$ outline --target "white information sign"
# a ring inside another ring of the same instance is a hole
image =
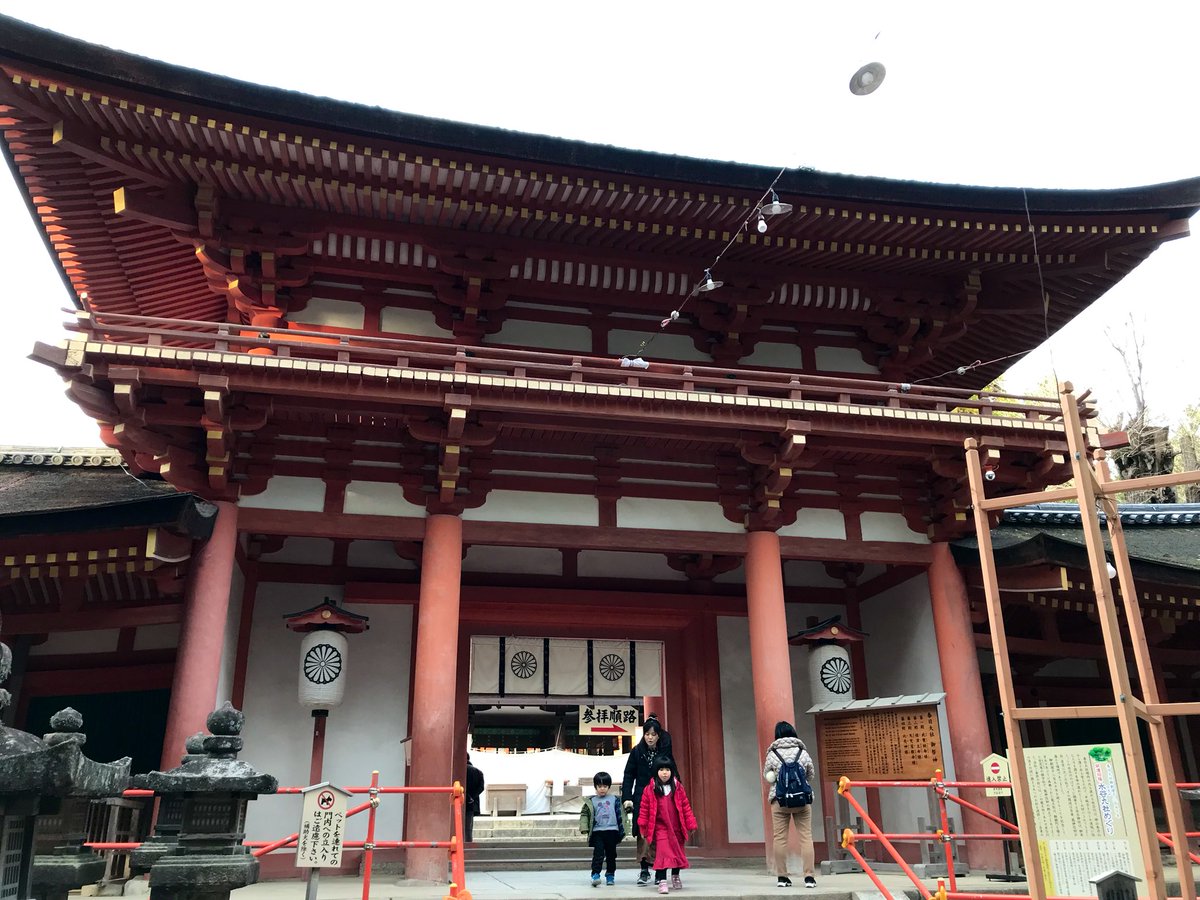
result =
[[[341,788],[326,782],[305,788],[303,792],[303,810],[298,832],[296,866],[304,868],[339,867],[342,857],[348,793]]]
[[[983,780],[989,782],[1011,783],[1009,763],[1003,755],[993,753],[982,760]],[[994,797],[1011,796],[1012,792],[1010,787],[987,787],[985,796]]]
[[[1094,892],[1090,881],[1116,868],[1144,880],[1145,872],[1133,817],[1132,796],[1122,748],[1118,743],[1029,749],[1024,752],[1039,848],[1048,894],[1091,896]]]
[[[618,737],[633,736],[638,726],[638,708],[633,706],[601,705],[579,706],[579,735],[598,735]]]

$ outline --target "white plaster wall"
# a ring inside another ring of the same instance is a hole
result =
[[[484,504],[478,508],[465,510],[462,516],[463,521],[484,521],[597,526],[599,521],[598,503],[593,496],[504,490],[495,490],[490,492]]]
[[[491,572],[539,575],[562,575],[562,554],[557,550],[550,548],[532,548],[471,545],[462,564],[463,571]]]
[[[815,352],[816,369],[820,372],[843,372],[879,375],[879,369],[869,364],[864,360],[860,351],[851,348],[829,347],[816,347]]]
[[[240,565],[235,561],[231,578],[229,602],[224,633],[221,665],[214,708],[231,699],[237,656],[237,647],[245,581],[245,577]]]
[[[711,365],[712,361],[709,354],[698,350],[690,337],[680,334],[674,334],[658,331],[656,326],[653,332],[642,332],[619,329],[610,330],[608,337],[608,353],[616,356],[633,354],[642,343],[653,336],[654,341],[648,361],[653,365],[654,359],[705,363]]]
[[[690,530],[726,533],[744,533],[743,525],[727,520],[719,504],[715,502],[624,497],[616,500],[617,526],[624,527],[675,530]]]
[[[717,621],[729,834],[731,843],[764,841],[762,803],[767,789],[761,777],[762,763],[758,748],[754,695],[750,662],[748,619],[741,617],[719,617]],[[797,732],[814,758],[818,779],[831,779],[837,776],[823,770],[817,754],[813,718],[804,712],[811,704],[811,693],[807,679],[807,657],[802,650],[792,649],[790,663]],[[820,607],[789,603],[787,609],[788,633],[799,630],[810,615],[822,615],[824,610]],[[814,841],[824,840],[823,811],[819,790],[814,786]],[[799,868],[799,860],[790,860],[789,868]]]
[[[765,368],[788,370],[803,370],[803,354],[801,348],[793,344],[789,344],[760,341],[752,353],[741,361],[741,365],[757,366]]]
[[[581,551],[578,558],[578,574],[582,577],[639,578],[674,581],[686,581],[686,575],[670,567],[663,553],[649,553],[606,551]]]
[[[794,523],[778,529],[778,535],[783,536],[828,538],[845,540],[846,536],[844,516],[841,511],[836,509],[806,508],[800,510]]]
[[[590,328],[584,326],[538,322],[516,319],[507,319],[496,334],[484,336],[483,344],[496,344],[590,353],[592,349],[592,334]]]
[[[871,696],[883,697],[942,691],[942,682],[927,578],[923,573],[864,602],[862,606],[863,629],[869,636],[864,643]],[[924,791],[881,790],[881,809],[886,830],[897,831],[916,830],[917,816],[928,817],[928,804]],[[943,752],[947,779],[953,778],[952,752],[943,708],[941,715]]]
[[[240,498],[237,505],[242,508],[263,508],[299,511],[321,512],[324,508],[325,484],[323,480],[314,478],[275,475],[268,480],[266,489],[261,493]]]
[[[784,584],[789,586],[826,587],[843,588],[844,584],[842,580],[829,575],[823,562],[812,560],[786,560],[783,564]]]
[[[365,309],[362,303],[315,297],[308,301],[303,310],[295,315],[294,321],[299,329],[303,329],[304,324],[312,324],[339,328],[363,330],[365,322]]]
[[[334,542],[330,538],[288,537],[281,548],[273,553],[263,554],[260,559],[264,562],[316,565],[331,565],[333,560]]]
[[[347,559],[348,565],[353,567],[374,568],[385,568],[411,570],[416,568],[415,562],[403,558],[397,555],[392,542],[384,541],[355,540],[351,542],[348,548]]]
[[[929,544],[930,540],[926,534],[912,530],[903,515],[896,513],[874,512],[864,512],[859,515],[863,541],[884,541]]]
[[[432,311],[403,308],[394,306],[386,306],[381,310],[380,323],[381,331],[417,337],[452,337],[453,333],[438,326]]]
[[[411,503],[404,497],[402,488],[399,484],[378,482],[350,481],[347,486],[344,497],[343,511],[347,514],[383,515],[424,518],[426,513],[424,507]]]
[[[43,643],[31,646],[28,653],[33,656],[88,654],[113,652],[117,651],[120,629],[99,629],[98,630],[51,632]]]
[[[350,604],[350,611],[371,616],[370,631],[348,637],[346,698],[341,706],[331,711],[327,729],[323,777],[344,786],[368,784],[372,769],[380,770],[380,783],[388,786],[404,784],[406,776],[401,739],[407,734],[409,679],[411,664],[412,607],[406,605]],[[267,583],[258,587],[252,626],[245,698],[245,759],[278,778],[282,786],[302,786],[307,782],[311,748],[312,718],[296,701],[300,637],[282,626],[282,615],[317,604],[326,596],[341,600],[341,586]],[[296,830],[301,802],[297,796],[273,796],[250,804],[246,830],[250,840],[264,840],[284,836]],[[382,840],[399,840],[403,819],[403,801],[399,795],[385,795],[378,813],[377,837]],[[348,821],[347,840],[363,840],[367,820],[362,814]]]
[[[179,641],[180,627],[178,623],[137,627],[135,635],[133,649],[136,651],[177,648]]]

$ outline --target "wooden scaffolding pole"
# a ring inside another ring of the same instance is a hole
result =
[[[1200,471],[1111,482],[1103,451],[1089,452],[1089,435],[1084,430],[1078,402],[1068,381],[1059,386],[1063,421],[1073,474],[1073,486],[1038,493],[986,498],[979,442],[970,438],[964,443],[989,622],[1012,773],[1012,786],[1031,897],[1040,900],[1047,898],[1019,725],[1021,720],[1065,718],[1082,714],[1117,718],[1121,732],[1123,752],[1130,780],[1137,839],[1146,869],[1148,897],[1166,900],[1167,894],[1147,772],[1141,749],[1138,719],[1147,723],[1158,771],[1180,879],[1182,897],[1196,897],[1180,796],[1168,746],[1166,716],[1194,714],[1195,703],[1163,703],[1158,691],[1115,497],[1117,493],[1200,481]],[[1078,501],[1098,614],[1114,696],[1114,704],[1081,708],[1017,708],[990,531],[989,512],[1070,496]],[[1142,698],[1134,695],[1100,527],[1097,503],[1104,507]],[[988,456],[999,456],[999,449],[985,448]],[[1090,446],[1098,445],[1097,435],[1092,433]]]

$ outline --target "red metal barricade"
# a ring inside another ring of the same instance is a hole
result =
[[[845,777],[839,779],[837,791],[857,813],[868,829],[867,833],[858,834],[847,828],[842,831],[840,846],[852,856],[887,900],[896,900],[855,845],[859,841],[878,841],[892,859],[909,878],[924,900],[995,900],[996,895],[958,891],[952,848],[952,843],[989,840],[1020,841],[1018,826],[950,792],[948,788],[1012,788],[1008,782],[943,782],[941,770],[937,770],[934,778],[929,781],[852,781]],[[850,791],[852,787],[873,788],[933,789],[939,804],[941,826],[935,834],[884,832]],[[930,891],[896,849],[893,842],[932,841],[941,842],[945,853],[947,878],[938,880],[936,890]],[[947,805],[948,801],[970,810],[1008,829],[1008,833],[988,834],[950,833]],[[1159,833],[1158,837],[1163,844],[1174,850],[1173,842],[1167,834]],[[1006,894],[1006,900],[1031,900],[1028,894]],[[1059,895],[1053,900],[1095,900]],[[1193,862],[1200,863],[1200,856],[1189,851],[1188,855]],[[1179,788],[1200,787],[1200,784],[1180,783]],[[1200,832],[1187,832],[1187,838],[1200,837]],[[1152,789],[1161,789],[1161,784],[1150,783]]]
[[[369,900],[373,857],[373,852],[378,849],[420,848],[425,849],[448,849],[451,867],[449,890],[446,900],[472,900],[466,885],[465,872],[464,819],[465,790],[459,781],[448,787],[434,786],[379,786],[379,771],[373,771],[370,785],[344,788],[350,794],[368,794],[367,801],[346,811],[347,818],[364,812],[368,813],[367,832],[365,841],[344,841],[343,848],[364,850],[362,900]],[[382,796],[389,794],[450,794],[453,813],[453,834],[449,840],[420,841],[416,840],[377,841],[375,837],[376,815]],[[258,857],[297,844],[299,832],[274,841],[245,841],[243,845],[252,848],[252,856]],[[117,842],[89,842],[84,845],[96,851],[129,851],[138,848],[141,843]],[[127,797],[153,797],[153,791],[129,790],[123,793]],[[301,794],[304,787],[279,787],[275,794]]]

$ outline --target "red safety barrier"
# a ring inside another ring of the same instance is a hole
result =
[[[465,866],[465,848],[463,839],[465,790],[459,781],[448,787],[414,786],[382,786],[378,785],[379,771],[373,771],[369,786],[341,788],[352,794],[369,794],[369,800],[346,811],[346,818],[368,811],[367,833],[365,841],[343,841],[343,848],[364,850],[362,900],[369,900],[373,857],[374,850],[412,848],[449,850],[451,882],[446,900],[471,900],[471,893],[466,889]],[[382,794],[451,794],[454,833],[449,840],[435,841],[402,840],[398,841],[375,841],[376,815]],[[298,832],[273,841],[244,841],[243,845],[252,849],[252,855],[257,858],[295,844],[299,836]],[[90,842],[83,845],[93,850],[132,850],[140,847],[141,843]],[[154,797],[154,791],[130,789],[122,793],[127,797]],[[299,794],[306,789],[301,787],[281,787],[276,790],[277,795]]]
[[[856,861],[887,900],[894,900],[893,896],[882,883],[867,861],[854,845],[859,841],[878,841],[909,878],[925,900],[996,900],[997,894],[964,892],[958,891],[951,844],[956,841],[1020,841],[1020,836],[1016,825],[954,794],[948,793],[948,788],[1012,788],[1010,782],[991,782],[943,781],[940,768],[930,781],[852,781],[845,777],[839,778],[837,791],[858,814],[870,830],[866,833],[855,833],[848,828],[843,830],[840,844]],[[938,800],[941,826],[935,833],[884,833],[850,792],[851,787],[878,788],[932,788]],[[933,840],[941,842],[945,852],[949,891],[943,880],[938,879],[936,891],[931,894],[891,842],[924,842]],[[956,803],[1008,829],[1011,833],[985,834],[950,833],[946,801]],[[1156,836],[1174,852],[1174,844],[1169,834],[1159,832]],[[1095,900],[1090,896],[1077,896],[1056,895],[1053,900]],[[1029,894],[1006,894],[1006,900],[1033,900]],[[1180,789],[1200,787],[1200,783],[1179,783]],[[1189,851],[1188,856],[1194,863],[1200,863],[1200,855]],[[1200,832],[1186,832],[1187,838],[1200,837]],[[1161,783],[1150,783],[1151,789],[1161,789]],[[1172,897],[1167,900],[1184,900]]]

